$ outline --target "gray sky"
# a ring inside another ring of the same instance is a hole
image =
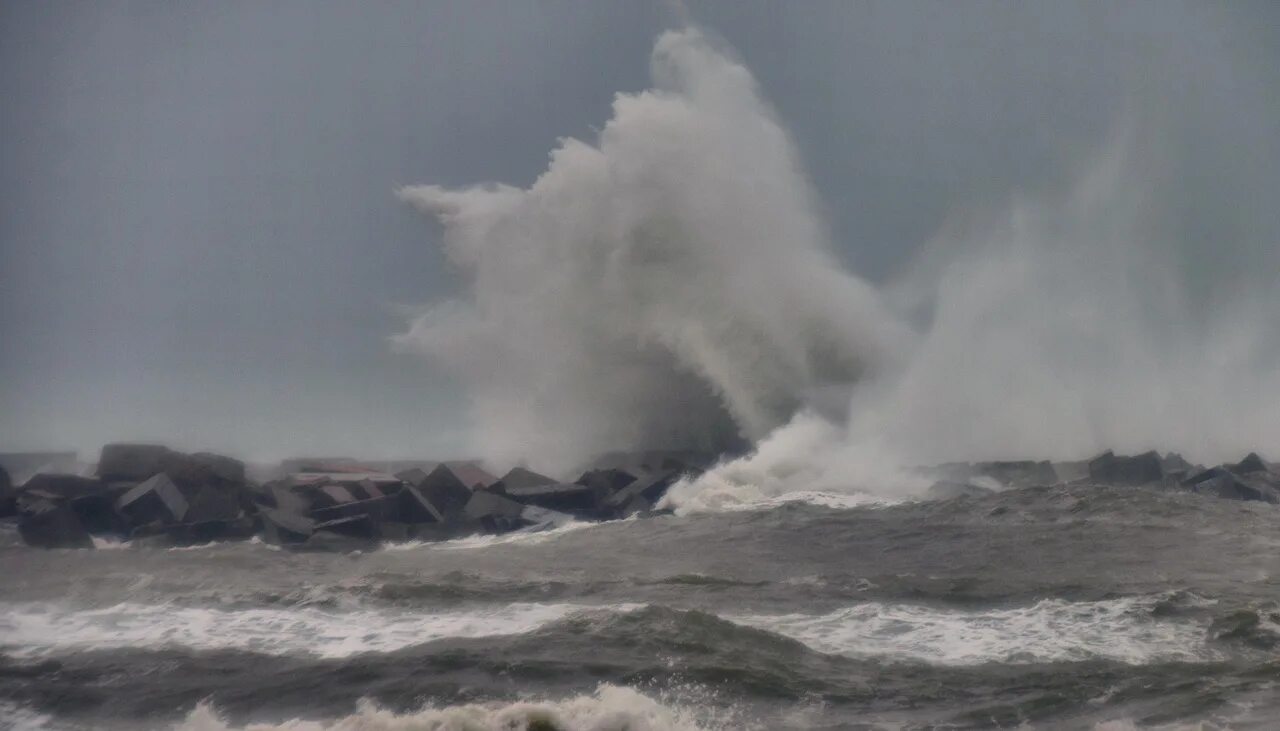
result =
[[[391,195],[403,183],[532,182],[559,136],[590,136],[608,117],[613,93],[645,88],[651,41],[673,20],[662,2],[119,2],[9,1],[0,6],[0,450],[77,447],[88,457],[106,440],[147,439],[256,457],[339,452],[362,456],[442,457],[460,450],[464,397],[446,377],[415,356],[393,353],[387,339],[404,328],[399,306],[436,301],[460,290],[433,244],[439,232]],[[1280,117],[1280,11],[1268,3],[760,2],[689,2],[695,20],[724,38],[745,60],[795,136],[846,261],[873,281],[898,273],[950,215],[1065,183],[1076,159],[1099,146],[1124,113],[1150,124],[1171,174],[1167,195],[1186,204],[1182,240],[1197,267],[1210,250],[1216,264],[1248,270],[1248,249],[1277,247]],[[1239,244],[1218,249],[1224,234]]]

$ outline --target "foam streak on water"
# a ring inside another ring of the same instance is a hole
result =
[[[440,708],[428,707],[416,712],[399,714],[363,702],[355,714],[337,720],[321,722],[291,721],[278,725],[255,724],[245,727],[232,726],[221,719],[215,709],[204,705],[196,709],[175,731],[234,731],[242,727],[247,731],[404,731],[412,729],[439,731],[507,731],[534,727],[560,729],[564,731],[695,731],[724,728],[754,728],[732,718],[732,713],[659,701],[636,690],[605,684],[592,693],[556,701],[476,704]]]
[[[1026,607],[966,611],[897,604],[865,603],[823,615],[745,616],[731,618],[737,622],[798,639],[818,651],[860,657],[880,657],[948,665],[973,665],[991,662],[1062,662],[1104,659],[1138,665],[1158,661],[1200,661],[1213,657],[1204,645],[1205,628],[1195,623],[1155,620],[1150,615],[1152,598],[1130,598],[1095,602],[1070,602],[1048,599]]]
[[[522,634],[589,608],[570,604],[515,603],[503,607],[431,613],[375,610],[331,611],[310,607],[227,610],[124,603],[107,608],[72,611],[53,605],[11,605],[0,614],[0,647],[11,646],[15,654],[29,656],[81,649],[183,646],[195,649],[236,649],[271,654],[306,654],[334,658],[365,652],[384,652],[446,638],[468,638]],[[613,611],[630,611],[636,605],[620,605],[604,608]]]

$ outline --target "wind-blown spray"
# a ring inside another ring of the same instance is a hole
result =
[[[445,251],[471,279],[471,299],[436,308],[416,320],[400,342],[453,367],[470,385],[480,450],[497,461],[531,460],[545,469],[569,468],[604,450],[622,448],[693,447],[721,449],[760,439],[807,405],[813,405],[883,367],[905,343],[907,332],[888,315],[872,288],[838,266],[792,143],[745,68],[717,51],[694,29],[660,36],[652,57],[653,90],[617,96],[612,117],[595,144],[568,138],[552,153],[549,169],[526,191],[506,186],[450,190],[434,186],[405,187],[400,196],[443,222]]]
[[[1021,201],[980,229],[941,234],[910,274],[877,290],[838,265],[793,145],[745,67],[718,51],[695,29],[661,35],[652,56],[654,89],[620,96],[597,142],[563,140],[545,173],[527,190],[504,186],[451,190],[428,185],[404,188],[401,197],[442,221],[447,256],[470,277],[469,299],[434,308],[414,321],[399,341],[454,368],[470,386],[478,450],[502,463],[528,460],[548,470],[573,468],[604,450],[669,447],[722,449],[750,444],[751,452],[671,491],[674,504],[690,505],[797,490],[899,491],[914,487],[902,467],[954,459],[1079,458],[1105,448],[1179,450],[1200,459],[1235,458],[1252,448],[1280,453],[1280,418],[1268,397],[1280,392],[1280,297],[1274,280],[1222,281],[1208,261],[1189,267],[1169,240],[1168,213],[1135,134],[1119,134],[1070,189],[1053,200]],[[1275,246],[1262,251],[1256,266],[1280,272]]]

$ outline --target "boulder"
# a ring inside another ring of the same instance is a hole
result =
[[[205,523],[234,521],[242,515],[241,503],[238,490],[206,486],[199,489],[191,500],[183,521],[187,523]]]
[[[144,481],[160,473],[166,473],[169,479],[181,488],[192,490],[208,485],[220,486],[245,484],[245,463],[226,456],[205,452],[188,455],[160,445],[138,444],[110,444],[103,447],[97,470],[98,476],[107,481]]]
[[[92,538],[72,508],[66,504],[58,504],[48,501],[40,501],[30,505],[21,518],[19,524],[19,532],[26,545],[44,548],[94,548]]]
[[[320,505],[324,507],[333,507],[357,501],[357,497],[343,485],[335,484],[326,484],[315,486],[313,494],[313,505]]]
[[[1054,471],[1057,483],[1068,483],[1087,480],[1089,476],[1089,464],[1088,460],[1078,460],[1076,461],[1069,461],[1055,462],[1051,463]]]
[[[1248,455],[1240,462],[1227,468],[1234,472],[1240,474],[1245,474],[1257,472],[1270,472],[1268,464],[1255,452],[1253,452]]]
[[[314,527],[314,532],[310,542],[325,534],[331,534],[363,542],[374,542],[380,539],[379,523],[368,514],[354,515],[316,523]]]
[[[106,490],[97,493],[85,495],[69,500],[68,505],[91,535],[109,535],[123,537],[129,535],[129,525],[115,510],[116,495]]]
[[[162,445],[140,444],[109,444],[102,447],[97,469],[98,476],[104,480],[143,481],[164,470],[166,460],[172,452]]]
[[[24,486],[16,491],[15,509],[21,510],[30,505],[45,501],[68,506],[77,516],[86,530],[93,535],[115,534],[124,535],[129,531],[115,511],[114,502],[120,491],[109,486],[97,479],[67,474],[54,474],[40,473],[31,477]]]
[[[606,495],[610,495],[620,489],[636,481],[636,474],[619,469],[596,469],[583,473],[575,483],[596,488]]]
[[[398,517],[396,507],[392,498],[383,498],[353,501],[332,506],[313,510],[311,516],[319,523],[354,517],[367,517],[375,523]]]
[[[487,530],[499,532],[521,527],[521,516],[525,508],[522,504],[501,495],[485,490],[473,491],[471,498],[465,506],[464,515],[467,520],[478,523]]]
[[[277,509],[265,509],[260,514],[263,541],[273,545],[293,545],[306,542],[314,532],[315,522],[309,518]]]
[[[379,527],[381,539],[384,541],[397,542],[403,542],[411,540],[415,537],[414,526],[408,523],[393,521],[383,521]]]
[[[163,472],[153,476],[122,495],[116,502],[117,512],[129,519],[134,526],[157,522],[165,524],[184,522],[189,506],[188,501],[171,479]]]
[[[397,483],[384,483],[380,484],[371,479],[363,479],[349,488],[359,499],[373,499],[380,498],[397,493],[404,485]]]
[[[1089,477],[1094,482],[1110,485],[1139,485],[1161,482],[1164,477],[1161,458],[1154,450],[1135,456],[1116,456],[1110,449],[1089,462]]]
[[[255,520],[248,516],[242,516],[234,519],[184,523],[168,526],[166,532],[171,545],[184,546],[197,545],[220,541],[244,540],[250,538],[257,532]]]
[[[516,502],[526,505],[531,505],[558,511],[585,515],[594,513],[598,510],[602,497],[599,490],[589,486],[567,483],[547,484],[521,487],[505,486],[503,494]]]
[[[442,511],[438,508],[415,487],[407,486],[395,496],[398,503],[398,520],[411,524],[430,523],[445,523],[445,517]]]
[[[395,473],[394,476],[406,484],[415,487],[420,484],[427,478],[429,473],[420,467],[414,467],[409,469]]]
[[[1162,472],[1168,477],[1180,479],[1193,472],[1195,469],[1180,453],[1167,453],[1162,460]]]
[[[488,488],[500,494],[506,493],[509,488],[519,489],[556,484],[557,480],[521,467],[515,467]]]
[[[1248,501],[1259,501],[1273,503],[1280,502],[1280,478],[1272,479],[1265,475],[1252,474],[1248,475],[1239,475],[1224,467],[1217,467],[1202,472],[1189,479],[1187,483],[1194,492],[1229,499]]]
[[[521,512],[520,519],[530,530],[546,530],[561,527],[574,521],[574,517],[568,514],[535,506],[526,506]]]
[[[23,485],[20,491],[36,491],[57,496],[62,499],[71,499],[107,493],[107,485],[99,479],[68,474],[49,474],[41,473],[33,476]]]
[[[0,518],[12,516],[16,514],[16,493],[13,487],[11,478],[7,470],[0,464]]]
[[[457,476],[448,465],[440,465],[413,486],[445,516],[455,516],[463,513],[472,497],[473,490]]]
[[[254,492],[253,499],[260,509],[264,507],[277,509],[299,515],[307,515],[313,507],[309,499],[299,494],[287,484],[282,482],[268,484]]]
[[[994,491],[988,488],[965,483],[948,481],[939,481],[931,485],[926,494],[927,498],[933,500],[947,500],[959,498],[977,498],[993,494]]]
[[[188,461],[199,471],[206,482],[220,482],[230,484],[246,484],[246,467],[244,463],[231,457],[205,452],[191,454]]]
[[[605,498],[602,502],[602,508],[607,512],[626,517],[626,510],[635,510],[640,506],[631,504],[637,498],[642,498],[648,505],[642,509],[647,510],[659,502],[666,492],[679,478],[680,473],[672,471],[648,474],[638,478]]]

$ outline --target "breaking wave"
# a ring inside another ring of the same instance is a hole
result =
[[[1103,659],[1137,665],[1158,662],[1211,660],[1214,656],[1205,646],[1205,628],[1197,622],[1158,620],[1151,613],[1159,598],[1129,598],[1094,602],[1041,601],[1028,607],[969,611],[897,604],[865,603],[823,615],[750,616],[733,618],[737,622],[794,638],[819,651],[861,657],[884,657],[899,661],[909,660],[947,665],[972,665],[995,662],[1008,663],[1070,662]]]
[[[872,287],[838,265],[792,142],[763,99],[751,74],[691,29],[661,35],[652,56],[653,89],[619,96],[596,144],[568,138],[552,154],[548,169],[527,191],[503,185],[450,191],[433,185],[404,188],[400,197],[442,221],[446,254],[471,277],[470,300],[434,308],[417,319],[399,342],[453,367],[469,383],[480,445],[498,463],[531,459],[548,470],[567,469],[615,447],[729,449],[760,439],[803,408],[841,408],[850,384],[885,367],[905,342],[907,331],[888,315]]]
[[[221,609],[125,603],[101,609],[74,610],[46,604],[8,607],[0,619],[0,645],[19,658],[80,649],[185,647],[198,650],[235,649],[275,655],[301,654],[337,659],[365,652],[385,652],[447,638],[473,638],[523,634],[592,608],[569,604],[514,603],[489,609],[461,609],[447,612],[393,611],[375,609],[343,610],[302,606],[285,608]],[[621,613],[637,608],[631,604],[600,608]]]
[[[1197,195],[1138,113],[1097,154],[1079,164],[1075,183],[1051,195],[1014,200],[1002,213],[960,211],[901,277],[874,287],[840,265],[794,146],[746,68],[695,28],[663,33],[652,55],[653,89],[617,95],[611,117],[593,142],[566,138],[552,153],[548,169],[527,189],[498,185],[452,190],[430,185],[403,188],[400,197],[442,222],[444,250],[470,282],[466,297],[422,312],[397,342],[453,368],[469,385],[477,448],[498,462],[529,461],[549,470],[567,470],[606,450],[675,447],[749,452],[673,492],[673,505],[689,504],[703,490],[744,493],[739,503],[801,490],[906,495],[922,487],[903,467],[956,459],[1081,458],[1106,448],[1179,450],[1195,460],[1222,461],[1255,449],[1280,453],[1280,425],[1262,394],[1280,392],[1277,280],[1280,252],[1269,220],[1227,221],[1211,243],[1184,219],[1191,210],[1256,218],[1256,207],[1231,206],[1221,189]]]
[[[474,731],[511,731],[515,729],[546,731],[705,731],[724,728],[751,728],[734,718],[732,711],[666,703],[631,688],[603,684],[594,693],[555,701],[493,702],[425,709],[400,715],[368,702],[362,703],[356,713],[345,718],[325,722],[289,721],[278,725],[254,724],[244,727],[227,724],[211,706],[201,704],[174,731],[273,731],[406,731],[411,728],[426,731],[449,731],[455,729]]]

